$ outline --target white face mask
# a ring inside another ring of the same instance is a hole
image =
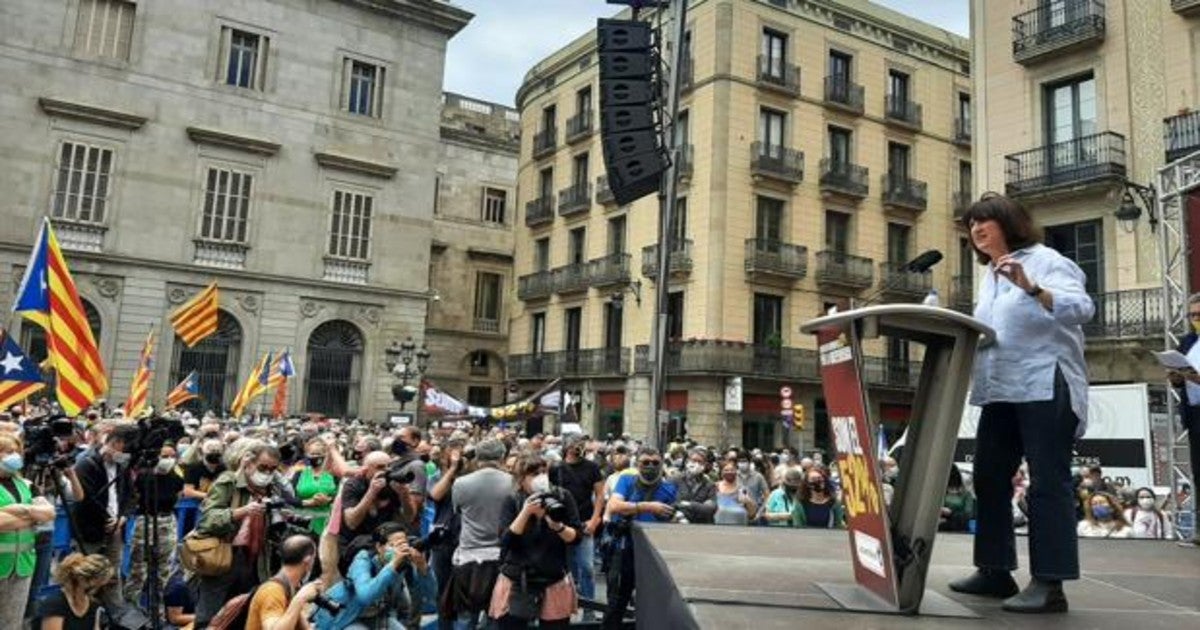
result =
[[[737,467],[738,471],[742,473],[748,472],[750,469],[750,462],[738,462]]]
[[[159,460],[156,470],[159,474],[164,474],[169,472],[176,467],[176,460],[173,458],[163,458]]]
[[[686,470],[689,475],[696,476],[702,473],[704,467],[699,463],[694,461],[690,461],[686,463]]]
[[[544,473],[542,473],[533,478],[530,483],[530,488],[532,493],[542,493],[549,492],[551,487],[548,475]]]
[[[273,473],[257,471],[250,476],[250,480],[253,485],[259,488],[265,488],[270,485],[273,479]]]
[[[1155,499],[1151,497],[1144,497],[1138,499],[1138,504],[1140,509],[1147,510],[1153,510],[1155,506]]]

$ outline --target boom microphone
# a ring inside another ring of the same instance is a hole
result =
[[[941,261],[944,257],[941,251],[934,249],[922,253],[906,264],[904,268],[908,271],[922,273],[928,270]]]

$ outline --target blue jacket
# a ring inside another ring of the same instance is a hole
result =
[[[389,562],[375,573],[375,557],[364,549],[356,555],[344,579],[328,590],[326,597],[343,605],[343,609],[335,616],[320,608],[313,620],[317,630],[341,630],[351,625],[357,620],[364,610],[381,600],[391,587],[399,575]],[[352,588],[347,587],[347,582],[352,583]]]

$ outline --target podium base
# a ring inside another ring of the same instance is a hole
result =
[[[897,615],[902,613],[892,605],[873,593],[856,584],[850,583],[816,583],[817,587],[832,599],[846,612],[856,612]],[[980,615],[959,603],[935,591],[926,589],[922,598],[918,616],[979,619]]]

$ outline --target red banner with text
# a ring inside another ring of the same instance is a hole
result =
[[[823,387],[840,475],[856,583],[897,607],[898,593],[887,516],[873,444],[860,369],[861,361],[856,340],[851,339],[852,330],[840,328],[830,328],[817,331]]]

